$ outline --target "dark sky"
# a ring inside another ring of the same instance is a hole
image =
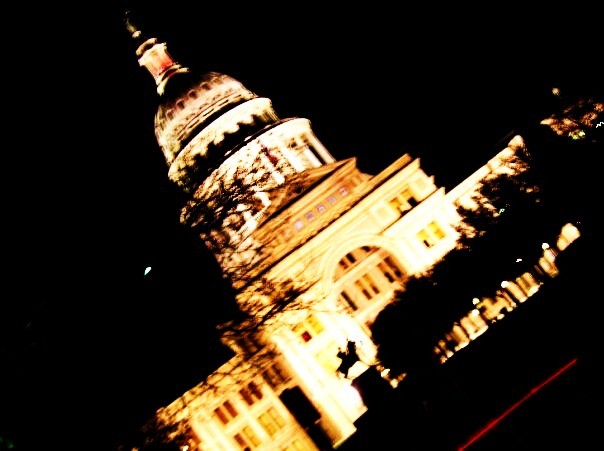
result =
[[[360,167],[375,174],[406,151],[423,159],[427,169],[438,177],[437,182],[451,188],[501,148],[499,140],[555,101],[550,89],[578,90],[595,82],[596,44],[588,24],[569,23],[561,12],[544,13],[538,20],[527,16],[525,11],[506,7],[484,13],[448,7],[429,12],[380,6],[350,7],[334,12],[310,2],[299,11],[253,6],[233,15],[231,7],[208,6],[207,10],[195,13],[179,6],[157,9],[153,7],[131,8],[133,20],[143,31],[167,43],[169,51],[179,62],[195,70],[214,70],[232,75],[258,94],[271,98],[279,116],[310,118],[314,131],[336,158],[358,156]],[[156,99],[150,75],[137,64],[131,47],[121,50],[117,76],[122,89],[122,112],[126,114],[122,132],[134,148],[127,151],[143,172],[143,164],[156,178],[147,173],[151,189],[165,177],[165,166],[151,132]],[[107,24],[108,37],[114,38],[119,23]],[[126,32],[116,44],[129,47]]]
[[[526,12],[507,3],[477,9],[455,5],[414,7],[387,2],[345,3],[341,6],[312,2],[254,2],[244,7],[228,2],[178,2],[169,2],[160,8],[153,2],[88,5],[82,9],[62,9],[49,4],[11,16],[18,31],[5,41],[7,68],[5,86],[7,144],[4,151],[7,215],[5,279],[9,282],[3,308],[3,360],[11,368],[8,391],[15,394],[35,386],[31,399],[42,393],[49,397],[41,412],[23,413],[25,423],[50,412],[62,389],[71,395],[110,383],[119,384],[115,391],[100,390],[94,400],[107,403],[119,399],[129,406],[152,401],[163,380],[177,391],[197,377],[201,366],[210,365],[211,338],[201,331],[216,319],[206,308],[219,305],[222,294],[209,296],[208,286],[222,288],[216,270],[201,247],[178,225],[179,195],[167,179],[167,168],[152,131],[157,98],[151,76],[137,64],[133,45],[123,25],[124,11],[131,10],[133,21],[147,34],[166,42],[173,57],[193,70],[212,70],[232,75],[257,94],[270,98],[278,116],[308,118],[317,136],[338,160],[356,155],[360,168],[374,175],[405,152],[422,159],[424,170],[450,189],[503,147],[498,141],[556,103],[550,91],[555,85],[565,93],[591,94],[601,90],[596,80],[601,46],[593,11],[574,2],[575,10]],[[194,352],[177,344],[180,338],[197,345]],[[184,377],[160,369],[181,367]],[[153,267],[149,278],[142,275],[147,264]],[[131,391],[137,380],[139,392]]]
[[[208,5],[195,13],[177,3],[166,7],[128,5],[133,20],[143,32],[166,43],[173,58],[196,71],[213,70],[233,76],[256,93],[270,98],[279,117],[308,117],[317,136],[337,159],[356,156],[362,169],[374,175],[405,152],[421,158],[424,169],[436,178],[437,184],[452,188],[503,147],[507,134],[534,121],[557,102],[550,90],[558,86],[563,94],[591,93],[596,82],[596,39],[585,9],[573,17],[560,11],[544,11],[536,17],[509,5],[482,11],[458,6],[414,8],[375,3],[336,9],[312,1],[291,9],[267,4],[244,7],[241,11],[228,6]],[[177,217],[165,163],[153,135],[153,117],[157,98],[151,76],[137,64],[128,35],[120,29],[121,12],[106,26],[107,38],[118,47],[119,57],[114,72],[116,93],[109,94],[114,101],[120,147],[116,154],[126,163],[111,176],[129,177],[112,188],[131,195],[141,211],[129,213],[147,242],[145,252],[152,262],[165,258],[163,251],[176,252],[175,243],[164,240]]]

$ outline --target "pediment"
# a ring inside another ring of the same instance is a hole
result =
[[[355,167],[354,157],[352,158],[323,165],[319,167],[306,170],[289,178],[285,184],[272,190],[268,193],[271,199],[271,204],[265,212],[263,222],[265,222],[293,204],[300,198],[305,196],[311,191],[316,189],[345,167],[351,166]]]

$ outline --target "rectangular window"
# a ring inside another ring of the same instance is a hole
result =
[[[279,363],[274,363],[272,366],[263,372],[263,377],[272,388],[276,388],[290,380],[289,376],[283,369]]]
[[[306,342],[310,341],[314,335],[318,335],[324,330],[324,326],[318,319],[315,315],[309,315],[306,319],[291,328],[297,336],[298,335]]]
[[[251,395],[249,388],[245,387],[239,390],[240,394],[244,400],[248,405],[253,405],[255,401]]]
[[[437,223],[433,221],[424,229],[420,231],[417,235],[418,239],[427,247],[429,248],[433,246],[440,240],[445,237],[444,233]]]
[[[424,229],[417,234],[419,240],[428,248],[432,247],[435,244],[430,235]]]
[[[248,386],[253,397],[257,399],[258,400],[262,399],[263,395],[260,387],[259,387],[255,384],[257,383],[251,382]]]
[[[238,413],[230,401],[225,401],[223,404],[224,407],[227,411],[233,418],[237,416],[238,414]]]
[[[250,382],[247,386],[242,388],[239,390],[240,394],[246,403],[251,406],[258,400],[262,399],[262,393],[260,389],[254,382]]]
[[[403,275],[400,269],[399,268],[392,259],[391,257],[387,257],[383,260],[394,273],[398,279],[401,279]]]
[[[231,419],[236,417],[238,414],[237,410],[234,407],[229,401],[225,401],[222,405],[213,410],[215,414],[222,424],[227,424]]]
[[[407,203],[402,201],[397,197],[389,201],[389,205],[393,208],[399,212],[404,212],[410,209],[410,207]]]
[[[367,289],[365,288],[361,282],[361,280],[357,280],[354,284],[359,291],[363,293],[364,297],[368,300],[370,300],[372,296],[371,295]]]
[[[280,429],[284,426],[285,422],[278,414],[275,409],[271,407],[268,410],[258,417],[259,422],[267,433],[272,436]]]
[[[223,411],[220,407],[219,407],[214,410],[215,415],[217,416],[221,423],[227,425],[230,420]]]
[[[397,196],[393,198],[388,202],[391,207],[400,212],[403,213],[409,210],[413,207],[417,205],[418,203],[409,189],[404,189],[406,190],[401,191]]]
[[[261,442],[257,436],[254,432],[249,426],[245,426],[242,430],[241,432],[245,439],[254,446],[259,446]]]
[[[243,439],[242,435],[238,433],[239,434],[235,434],[233,438],[234,438],[238,445],[239,445],[240,449],[245,450],[249,447],[245,440]]]
[[[346,291],[342,291],[340,294],[341,299],[343,299],[352,309],[353,310],[357,310],[358,307],[356,305],[350,296]]]
[[[324,329],[323,325],[315,315],[312,314],[307,317],[306,321],[312,331],[317,335],[321,333]]]
[[[432,222],[428,225],[428,229],[431,234],[438,240],[442,239],[445,237],[445,233],[443,231],[438,225],[436,222]]]
[[[363,277],[363,279],[369,287],[373,292],[375,294],[379,294],[380,290],[377,287],[375,282],[371,276],[371,275],[367,273]]]
[[[394,282],[395,278],[392,271],[391,270],[383,261],[378,264],[378,268],[381,272],[387,279],[390,283]]]

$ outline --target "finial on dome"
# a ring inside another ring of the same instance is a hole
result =
[[[127,30],[131,35],[134,39],[138,39],[141,35],[141,31],[134,25],[132,23],[130,20],[130,11],[126,11],[124,20],[126,27]]]
[[[174,60],[167,51],[165,43],[159,43],[156,38],[143,38],[142,33],[130,20],[130,11],[126,11],[124,20],[126,28],[131,37],[138,42],[138,46],[136,50],[136,54],[138,58],[139,65],[146,67],[153,77],[157,87],[158,94],[163,95],[167,81],[174,75],[178,73],[188,72],[187,68],[183,67]]]

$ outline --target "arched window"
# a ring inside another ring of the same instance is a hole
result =
[[[406,276],[404,270],[394,257],[384,250],[373,246],[364,246],[355,249],[342,257],[337,266],[334,281],[340,283],[340,292],[339,297],[343,304],[353,310],[357,310],[368,304],[380,294],[390,292],[396,288],[400,288]]]

